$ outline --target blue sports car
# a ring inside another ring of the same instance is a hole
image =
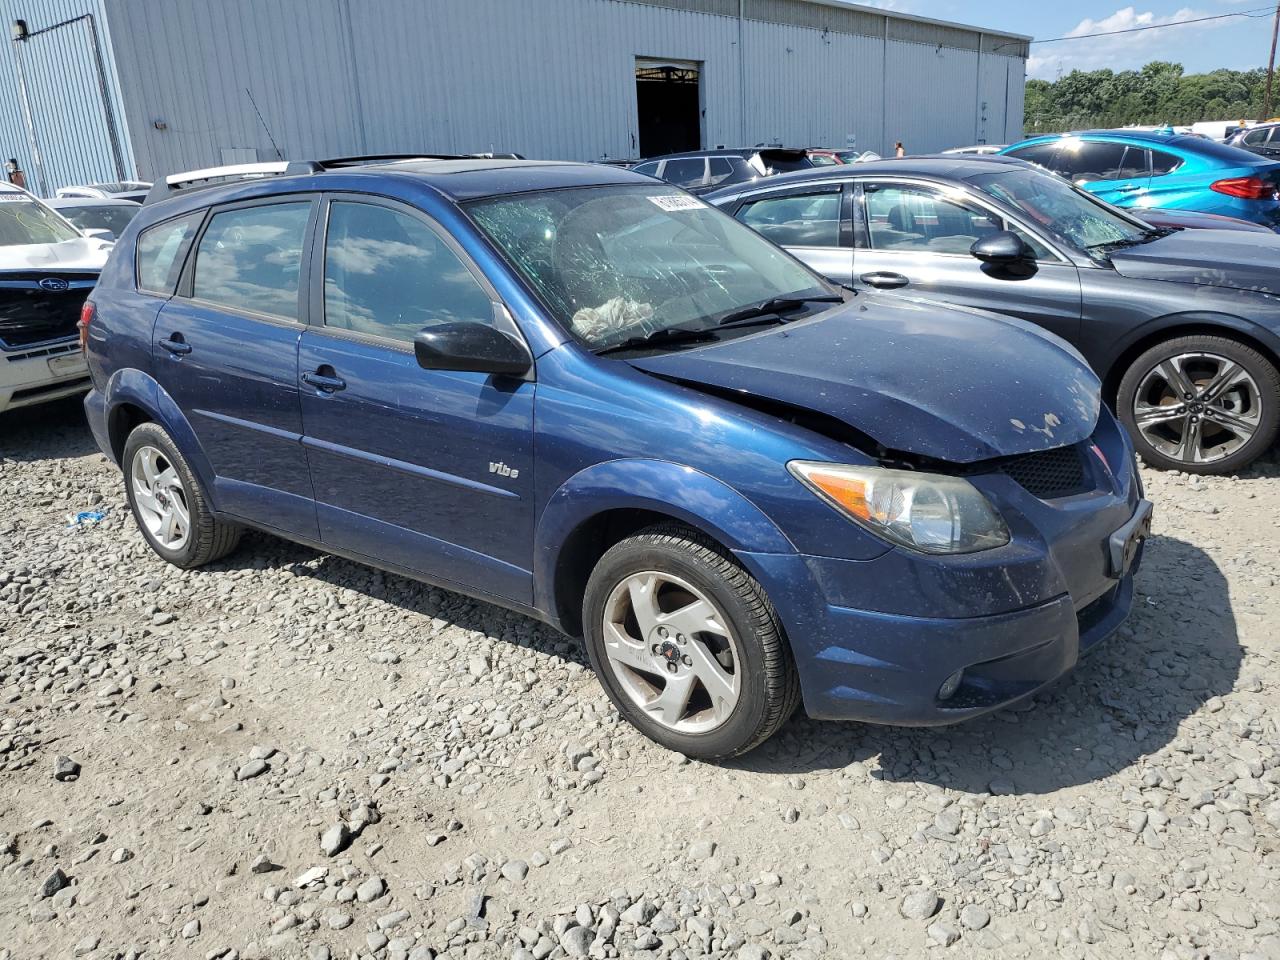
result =
[[[1001,153],[1030,161],[1057,173],[1114,205],[1141,209],[1196,211],[1241,219],[1280,229],[1280,163],[1235,147],[1191,136],[1147,131],[1114,130],[1039,136],[1005,148]]]

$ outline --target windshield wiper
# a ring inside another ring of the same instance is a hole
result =
[[[1094,244],[1086,246],[1086,250],[1110,250],[1138,246],[1168,236],[1178,231],[1172,228],[1154,228],[1145,232],[1139,236]]]
[[[731,312],[720,319],[717,326],[722,327],[741,325],[742,321],[746,321],[773,316],[781,312],[796,309],[810,302],[843,302],[844,298],[838,294],[786,297],[777,297]],[[778,322],[787,322],[780,317]]]
[[[646,335],[630,337],[619,343],[594,352],[599,356],[618,352],[668,344],[681,343],[706,342],[718,339],[714,330],[698,330],[676,327],[662,329]]]

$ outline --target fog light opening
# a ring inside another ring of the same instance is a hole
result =
[[[944,680],[937,692],[937,699],[940,701],[945,701],[951,698],[958,690],[962,682],[965,670],[961,669],[956,671]]]

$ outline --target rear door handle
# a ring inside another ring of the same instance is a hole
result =
[[[325,393],[333,393],[346,388],[346,382],[339,377],[310,372],[304,372],[301,376],[302,381]]]
[[[883,271],[877,271],[860,275],[860,280],[869,286],[879,289],[894,289],[907,286],[910,282],[908,277],[898,273]]]
[[[193,351],[191,345],[185,342],[180,336],[175,334],[173,337],[159,340],[159,345],[175,356],[184,356],[189,354]]]

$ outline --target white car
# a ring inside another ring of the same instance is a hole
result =
[[[0,412],[81,393],[90,386],[86,364],[79,346],[77,324],[84,300],[96,282],[113,244],[100,238],[88,236],[24,190],[0,180]]]
[[[62,187],[56,190],[56,197],[63,198],[122,199],[142,204],[153,183],[142,181],[123,181]]]

